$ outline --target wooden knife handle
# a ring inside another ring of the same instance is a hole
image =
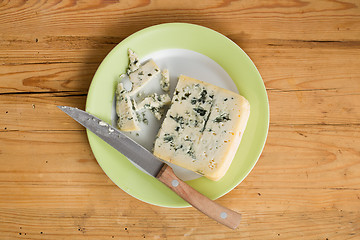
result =
[[[206,215],[212,218],[218,222],[232,229],[236,229],[240,223],[241,219],[241,214],[220,205],[211,200],[194,189],[185,183],[176,176],[173,171],[171,167],[164,163],[164,166],[159,173],[156,178],[158,179],[176,193],[182,198],[189,203],[194,207]]]

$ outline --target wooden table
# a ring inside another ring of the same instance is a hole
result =
[[[147,1],[143,0],[129,1],[15,1],[0,1],[0,239],[259,239],[360,239],[360,1],[341,1]],[[87,93],[92,77],[101,61],[114,46],[132,33],[149,26],[166,22],[183,22],[199,24],[217,30],[237,43],[252,59],[261,73],[267,89],[271,113],[268,139],[262,155],[253,171],[240,185],[216,202],[242,213],[244,217],[239,229],[234,231],[216,223],[192,208],[178,209],[163,208],[144,203],[128,195],[112,183],[98,165],[91,152],[84,129],[56,108],[57,105],[69,105],[84,109]]]

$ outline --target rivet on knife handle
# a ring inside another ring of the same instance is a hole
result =
[[[198,192],[178,178],[177,178],[172,169],[172,168],[165,164],[159,173],[156,177],[158,179],[167,186],[175,192],[182,198],[203,213],[208,216],[212,218],[218,222],[232,229],[236,229],[240,223],[241,219],[241,214],[220,205]]]

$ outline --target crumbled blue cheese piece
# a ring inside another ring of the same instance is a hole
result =
[[[130,98],[127,91],[124,88],[122,83],[119,83],[117,87],[116,94],[116,112],[118,116],[118,120],[117,124],[119,129],[123,131],[139,131],[140,129],[138,125],[138,121],[133,103],[133,102]]]
[[[132,88],[130,92],[129,93],[130,95],[134,95],[138,93],[150,80],[160,74],[160,70],[159,68],[153,60],[149,60],[149,61],[142,65],[135,71],[129,74],[129,78],[131,83],[132,83]]]
[[[140,65],[140,62],[138,57],[136,53],[130,49],[128,49],[129,65],[128,64],[127,74],[129,75],[133,72],[134,72],[139,69]]]
[[[163,91],[168,92],[170,87],[170,80],[169,73],[168,69],[163,69],[161,73],[160,86]]]
[[[158,120],[160,120],[162,116],[163,112],[163,107],[166,105],[170,104],[171,100],[168,94],[165,94],[159,95],[155,93],[153,93],[153,94],[145,98],[144,99],[143,101],[138,104],[138,109],[144,109],[142,108],[148,109],[153,113]]]
[[[171,106],[167,113],[156,140],[154,148],[154,155],[164,160],[175,164],[203,175],[208,178],[215,181],[220,179],[224,176],[230,165],[239,145],[243,133],[250,113],[250,106],[247,100],[241,96],[225,89],[188,77],[181,75],[177,84]]]

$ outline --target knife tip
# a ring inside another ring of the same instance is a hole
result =
[[[59,106],[56,107],[58,108],[64,112],[68,112],[73,110],[75,108],[67,106],[63,106],[59,105]]]

